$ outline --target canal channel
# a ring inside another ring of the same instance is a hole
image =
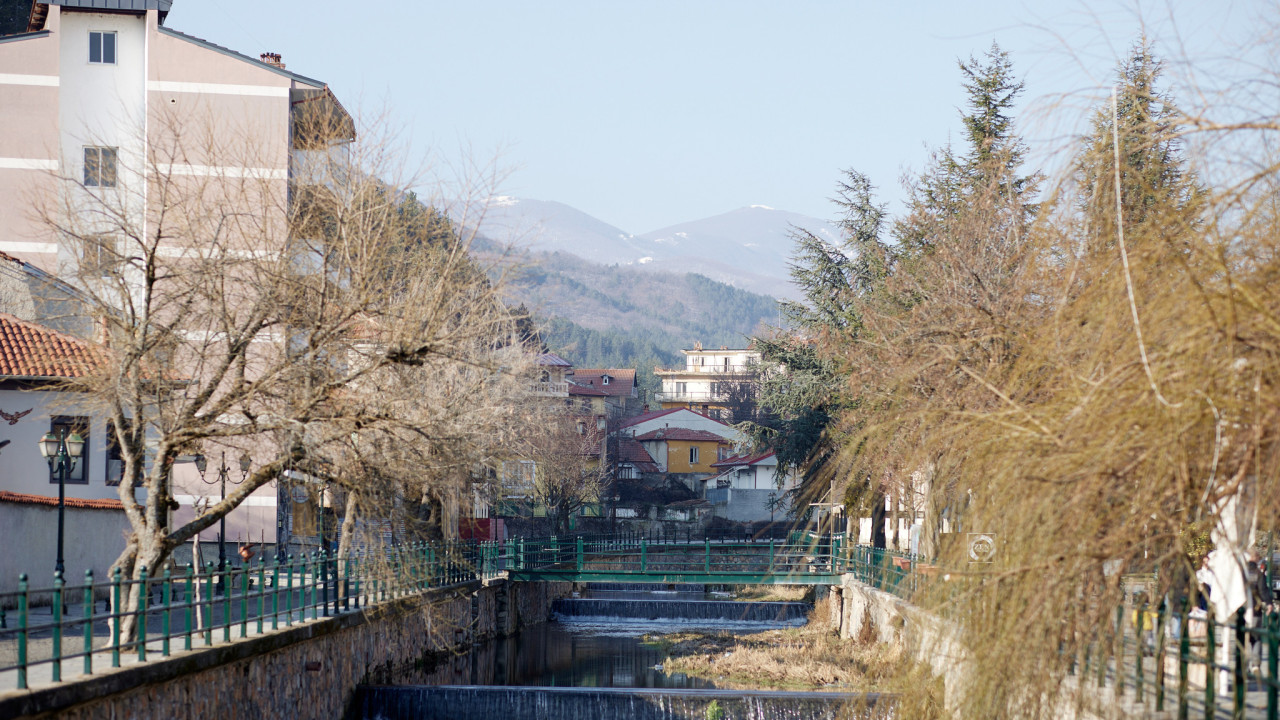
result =
[[[744,684],[668,671],[663,665],[668,652],[661,639],[676,633],[697,632],[749,634],[806,624],[813,605],[806,602],[739,602],[724,592],[710,592],[702,585],[659,586],[589,583],[571,597],[554,602],[553,621],[525,629],[518,635],[489,642],[400,678],[397,685],[361,688],[352,715],[363,720],[583,720],[607,717],[715,720],[750,718],[754,720],[802,720],[891,717],[888,700],[836,688],[799,692],[765,688],[743,689]]]

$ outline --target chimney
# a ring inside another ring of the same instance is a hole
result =
[[[285,69],[285,65],[282,61],[282,57],[280,53],[265,52],[260,54],[260,60],[264,63],[281,69]]]

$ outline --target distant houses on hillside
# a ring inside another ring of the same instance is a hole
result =
[[[600,439],[590,444],[593,460],[607,478],[601,492],[578,510],[577,517],[640,521],[704,523],[716,518],[744,524],[782,520],[788,515],[790,499],[799,481],[795,473],[779,474],[776,459],[772,452],[754,453],[745,434],[730,424],[741,409],[738,398],[747,398],[761,359],[756,349],[704,348],[700,343],[685,351],[685,368],[655,369],[663,384],[654,408],[644,403],[638,389],[635,369],[603,368],[575,368],[569,360],[550,352],[538,356],[536,395],[561,403],[578,419],[580,430]],[[547,508],[539,506],[534,489],[539,470],[535,461],[512,460],[503,464],[503,498],[492,509],[494,516],[546,516]]]

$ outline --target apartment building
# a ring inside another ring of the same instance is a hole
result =
[[[82,281],[97,267],[125,273],[128,242],[105,231],[99,252],[91,252],[83,242],[71,247],[48,221],[50,208],[75,217],[86,227],[109,214],[110,228],[130,227],[144,235],[160,202],[156,197],[159,176],[212,194],[253,181],[261,204],[244,213],[261,216],[260,233],[242,234],[240,252],[275,252],[288,238],[267,231],[285,228],[291,179],[318,156],[339,153],[354,137],[354,123],[325,83],[288,70],[279,54],[248,55],[181,32],[165,25],[174,0],[0,0],[0,221],[0,253],[52,276]],[[227,540],[277,541],[277,528],[287,531],[294,517],[312,516],[317,493],[280,491],[266,486],[227,517]],[[176,522],[191,518],[196,501],[220,495],[219,474],[228,476],[232,484],[243,475],[233,454],[224,469],[214,457],[206,474],[189,463],[175,467]],[[157,248],[176,257],[198,257],[209,249],[194,246],[196,233]],[[13,443],[5,456],[38,452],[33,443]],[[89,483],[102,482],[101,473],[91,464]],[[303,118],[326,117],[326,123],[300,122]],[[212,542],[215,533],[206,530],[201,539]],[[315,532],[298,526],[295,536]]]
[[[760,352],[752,348],[733,349],[723,346],[716,349],[707,349],[699,342],[691,349],[682,349],[686,363],[680,368],[655,368],[654,373],[661,379],[662,387],[656,398],[662,409],[687,408],[717,419],[731,420],[734,398],[742,394],[743,386],[753,381],[761,360]]]

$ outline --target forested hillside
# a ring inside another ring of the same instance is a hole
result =
[[[742,347],[762,323],[777,324],[776,301],[771,297],[752,293],[690,273],[681,274],[645,271],[633,266],[595,264],[566,253],[525,255],[508,276],[511,302],[525,304],[541,324],[546,345],[581,367],[636,367],[643,387],[657,389],[652,373],[654,365],[670,366],[684,363],[680,350],[701,341],[704,345]]]

